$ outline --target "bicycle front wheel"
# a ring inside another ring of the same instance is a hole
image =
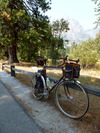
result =
[[[38,98],[38,100],[43,98],[44,88],[44,81],[45,83],[43,76],[39,73],[35,73],[32,78],[32,94],[37,100]]]
[[[56,100],[56,103],[61,112],[65,115],[71,118],[72,118],[76,119],[81,117],[85,115],[87,111],[89,106],[89,102],[87,93],[86,92],[81,85],[74,81],[70,81],[66,80],[64,81],[63,81],[57,86],[56,91],[56,98],[55,96]]]

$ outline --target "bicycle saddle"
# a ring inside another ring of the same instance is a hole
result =
[[[46,62],[48,59],[38,59],[38,61]]]

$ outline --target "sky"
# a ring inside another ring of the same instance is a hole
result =
[[[47,11],[47,13],[46,13],[49,17],[51,22],[58,19],[63,18],[67,17],[66,16],[72,19],[77,20],[80,24],[81,25],[82,25],[84,29],[91,29],[95,28],[96,24],[94,24],[96,20],[97,17],[95,12],[94,9],[95,7],[96,9],[96,5],[90,0],[51,0],[52,2],[51,6],[51,10]]]

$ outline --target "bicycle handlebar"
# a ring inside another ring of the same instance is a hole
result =
[[[79,62],[79,58],[78,60],[68,59],[68,56],[67,56],[64,58],[65,57],[59,58],[63,60],[63,63],[57,66],[60,67],[66,64],[67,63],[65,62],[70,63],[70,61],[77,63]]]

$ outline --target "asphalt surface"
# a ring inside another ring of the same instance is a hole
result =
[[[44,132],[40,126],[31,118],[14,98],[4,85],[3,85],[1,81],[0,82],[0,133],[44,133]]]

